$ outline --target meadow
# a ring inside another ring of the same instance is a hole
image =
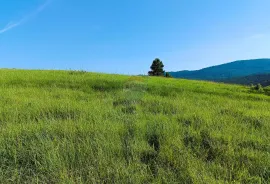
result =
[[[264,92],[256,92],[249,87],[208,82],[154,77],[145,77],[89,73],[81,71],[60,71],[14,70],[1,69],[0,74],[0,183],[159,183],[207,183],[270,183],[270,98],[269,89]]]

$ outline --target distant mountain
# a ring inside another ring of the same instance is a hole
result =
[[[266,86],[270,86],[270,73],[268,74],[261,74],[251,75],[243,77],[230,78],[230,79],[221,80],[221,82],[229,83],[234,84],[249,85],[253,84],[255,85],[259,83],[263,86],[265,87]]]
[[[193,71],[188,71],[170,72],[171,75],[176,78],[180,78],[191,79],[200,80],[219,81],[225,81],[229,79],[236,80],[236,78],[240,77],[244,77],[252,75],[263,74],[270,74],[270,59],[254,59],[252,60],[243,60],[210,67],[199,70]],[[250,79],[246,78],[245,80]],[[254,78],[254,76],[252,77],[251,78]]]

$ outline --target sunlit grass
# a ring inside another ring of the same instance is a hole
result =
[[[270,97],[265,93],[256,93],[247,87],[206,82],[183,80],[88,73],[81,71],[42,71],[0,70],[0,182],[5,183],[270,183]]]

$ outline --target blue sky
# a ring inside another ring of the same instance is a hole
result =
[[[270,58],[270,0],[115,0],[38,0],[0,0],[0,68],[54,69],[81,69],[98,72],[130,74],[138,74],[147,73],[153,59],[158,57],[164,62],[166,71],[174,71],[190,69],[196,69],[242,59],[261,58]]]

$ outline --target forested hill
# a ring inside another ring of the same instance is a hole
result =
[[[254,59],[252,60],[246,60],[236,61],[229,63],[224,64],[210,67],[199,70],[193,71],[186,71],[170,72],[171,75],[176,78],[192,79],[201,80],[219,81],[234,78],[260,74],[270,74],[270,59]]]
[[[266,86],[270,86],[270,73],[268,74],[260,74],[252,75],[241,77],[232,78],[220,81],[222,82],[234,84],[248,85],[255,84],[253,85],[257,84],[260,84],[265,87]]]

